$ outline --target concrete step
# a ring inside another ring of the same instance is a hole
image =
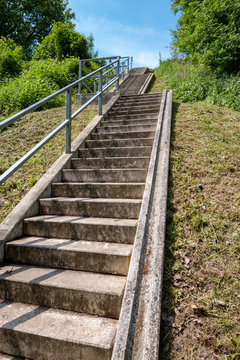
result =
[[[0,354],[0,360],[31,360],[29,359],[16,357],[14,356],[1,353]]]
[[[113,108],[117,107],[126,106],[136,106],[141,105],[139,106],[152,105],[159,105],[160,107],[161,99],[163,97],[156,97],[158,98],[150,99],[148,98],[144,99],[134,98],[124,99],[120,98],[115,104]]]
[[[154,132],[153,130],[147,131],[131,131],[121,132],[101,133],[93,133],[91,136],[92,140],[98,140],[117,139],[122,139],[141,138],[153,138],[154,134]]]
[[[132,244],[134,240],[137,224],[137,220],[129,219],[100,218],[94,217],[56,216],[58,215],[42,215],[24,219],[24,234],[31,236],[44,237],[50,237],[63,239],[84,240],[88,241],[107,242]]]
[[[146,177],[147,173],[147,169],[63,169],[62,172],[62,178],[63,182],[103,182],[115,182],[119,183],[120,182],[124,183],[131,182],[139,183],[145,182]],[[119,195],[121,199],[121,194],[119,194]]]
[[[157,121],[157,119],[148,119],[128,120],[110,120],[106,119],[101,122],[100,127],[104,127],[106,126],[108,127],[112,126],[131,125],[137,126],[146,125],[156,125]]]
[[[116,332],[117,320],[83,314],[61,310],[45,308],[33,305],[0,301],[0,351],[10,354],[36,360],[71,360],[75,359],[102,360],[110,360],[115,336]]]
[[[18,265],[13,263],[0,268],[0,298],[17,302],[21,302],[72,311],[118,319],[126,280],[126,277],[113,275],[100,274],[96,273],[58,269],[28,265]]]
[[[105,116],[104,119],[112,121],[117,120],[130,120],[153,119],[157,119],[158,117],[158,112],[154,113],[148,113],[130,114],[110,114]]]
[[[150,93],[148,94],[141,94],[129,95],[121,94],[121,96],[119,100],[117,101],[125,101],[135,99],[141,100],[144,99],[144,100],[157,99],[162,97],[162,93]]]
[[[110,116],[119,115],[139,114],[143,115],[144,114],[159,113],[159,106],[157,105],[158,106],[153,106],[149,107],[145,106],[143,107],[137,106],[136,108],[126,107],[114,108],[108,112],[109,117]]]
[[[103,148],[122,147],[133,147],[148,146],[152,146],[153,140],[153,136],[152,138],[148,138],[144,137],[145,138],[139,138],[123,139],[119,139],[93,140],[89,140],[85,141],[85,144],[86,148]]]
[[[79,158],[73,158],[71,161],[71,168],[74,169],[123,169],[128,168],[126,169],[135,168],[147,168],[148,166],[149,161],[149,157],[107,157],[103,158],[87,158],[83,159]]]
[[[115,183],[111,182],[107,183],[89,183],[53,183],[51,187],[53,197],[83,197],[102,198],[141,199],[143,195],[145,184],[144,182],[140,183]]]
[[[129,266],[132,249],[132,245],[116,243],[97,242],[83,241],[79,240],[77,241],[66,239],[47,238],[37,237],[26,237],[21,239],[12,241],[6,244],[6,260],[17,263],[21,263],[65,269],[76,270],[100,273],[122,275],[127,275]]]
[[[151,151],[151,146],[141,146],[137,147],[123,147],[101,148],[87,148],[89,149],[83,148],[79,149],[78,154],[79,158],[90,158],[90,157],[94,158],[117,157],[132,157],[136,156],[143,157],[148,156],[149,158]]]
[[[117,104],[111,109],[111,112],[115,112],[124,111],[128,112],[129,111],[137,111],[135,110],[144,111],[149,111],[147,110],[154,111],[159,111],[160,107],[160,101],[158,102],[155,101],[151,103],[137,103],[135,102],[127,104],[123,103]]]
[[[156,124],[152,125],[146,124],[137,125],[133,124],[129,125],[121,125],[109,126],[106,124],[103,125],[105,126],[99,127],[97,129],[97,133],[115,133],[122,132],[120,133],[132,132],[153,131],[155,131],[156,127]]]
[[[139,214],[141,205],[141,200],[131,199],[127,199],[85,198],[79,198],[51,197],[51,198],[40,199],[40,213],[44,215],[62,215],[73,216],[92,217],[119,218],[134,219],[138,219]]]

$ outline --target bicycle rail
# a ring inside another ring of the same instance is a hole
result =
[[[98,114],[102,116],[102,94],[110,87],[115,84],[117,92],[119,89],[119,80],[126,65],[121,64],[127,60],[120,61],[122,59],[128,59],[128,66],[127,70],[129,73],[129,57],[122,57],[118,56],[116,57],[92,59],[86,59],[83,61],[97,61],[109,59],[114,60],[103,66],[82,77],[70,84],[57,91],[10,117],[0,123],[0,130],[1,130],[33,111],[37,109],[59,95],[66,92],[66,113],[65,120],[29,151],[7,170],[0,176],[0,185],[8,179],[13,174],[48,142],[54,137],[65,127],[65,154],[71,154],[71,121],[96,99],[98,98]],[[72,110],[71,106],[72,102],[72,88],[80,84],[86,80],[93,77],[96,74],[98,74],[98,89],[91,99],[84,104],[72,114]],[[109,75],[113,77],[111,81],[106,83],[103,87],[103,76],[109,76],[102,72],[109,67],[111,68],[106,72],[114,71],[114,75]]]

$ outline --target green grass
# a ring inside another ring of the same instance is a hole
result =
[[[240,359],[240,225],[240,214],[239,210],[240,200],[239,182],[240,174],[239,146],[240,138],[240,130],[239,113],[229,109],[203,103],[187,104],[175,102],[173,106],[173,118],[171,147],[166,246],[165,259],[161,337],[161,360],[195,359]],[[162,83],[156,82],[151,88],[161,87]]]
[[[0,174],[5,171],[21,157],[65,119],[65,106],[60,108],[50,109],[37,112],[28,115],[11,126],[1,131],[0,132],[1,139],[0,146]],[[0,222],[4,219],[19,202],[29,189],[33,186],[60,155],[64,151],[65,137],[64,130],[49,142],[11,177],[4,184],[0,185]],[[97,113],[97,106],[90,106],[72,121],[72,141],[80,132],[92,119]],[[73,110],[77,109],[77,105],[73,105]]]
[[[155,71],[155,76],[159,79],[158,81],[167,89],[173,89],[175,98],[177,101],[184,102],[193,102],[204,101],[210,104],[216,104],[240,111],[240,76],[225,76],[227,75],[218,76],[212,73],[207,69],[201,66],[197,66],[189,62],[170,59],[171,60],[161,61],[159,66]]]

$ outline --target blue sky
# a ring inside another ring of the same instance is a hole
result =
[[[76,30],[85,35],[93,34],[95,48],[98,52],[99,56],[113,56],[117,55],[124,56],[134,56],[134,66],[148,66],[152,68],[157,67],[160,53],[162,58],[166,58],[170,56],[169,49],[171,38],[170,30],[176,28],[177,17],[171,12],[171,0],[104,0],[69,0],[69,7],[76,13]]]

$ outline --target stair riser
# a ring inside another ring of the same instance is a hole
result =
[[[92,293],[78,290],[74,290],[69,288],[57,287],[33,283],[27,283],[8,280],[0,280],[0,297],[11,301],[20,302],[31,304],[78,312],[107,317],[115,319],[119,318],[122,297],[108,294],[102,294],[91,292]]]
[[[90,346],[84,343],[83,345],[61,340],[57,340],[50,337],[45,337],[33,334],[29,334],[27,331],[23,332],[6,329],[0,329],[0,336],[1,340],[0,345],[0,350],[7,353],[12,354],[26,358],[37,360],[62,360],[85,359],[92,360],[96,359],[101,360],[110,360],[111,358],[112,349],[106,349]]]
[[[143,106],[160,106],[161,100],[161,98],[158,98],[154,99],[146,99],[140,100],[136,99],[122,100],[121,99],[114,105],[113,109],[120,107],[129,107],[134,106],[132,107]]]
[[[63,182],[119,182],[127,183],[130,182],[145,182],[147,170],[137,169],[129,169],[131,170],[126,169],[120,170],[122,169],[111,169],[107,170],[103,169],[99,170],[77,170],[67,169],[62,171],[62,176]],[[118,195],[121,197],[121,194]]]
[[[111,121],[105,120],[101,122],[100,127],[105,127],[105,126],[109,127],[114,126],[120,126],[124,125],[133,126],[152,125],[155,125],[156,127],[157,119],[144,119],[142,120],[129,120]]]
[[[133,199],[141,199],[143,195],[144,188],[144,184],[110,184],[67,184],[62,183],[60,184],[52,184],[52,196],[61,197],[82,197],[105,198],[112,198]]]
[[[110,115],[105,117],[106,120],[130,120],[153,119],[157,119],[158,117],[158,112],[150,114],[148,114],[142,113],[142,114],[118,115]]]
[[[127,276],[130,260],[130,256],[95,253],[89,252],[69,251],[60,249],[42,248],[37,248],[14,246],[6,246],[6,260],[12,261],[18,263],[28,264],[73,270],[82,271],[87,271],[108,274],[122,275]]]
[[[98,159],[94,158],[89,158],[91,159],[72,159],[71,164],[71,168],[74,169],[91,169],[95,168],[100,169],[121,169],[140,168],[142,169],[147,167],[150,159],[146,158],[107,158],[103,159],[99,158]]]
[[[121,147],[129,147],[152,146],[153,140],[153,138],[147,138],[143,137],[145,138],[141,138],[135,139],[137,138],[127,139],[118,139],[98,140],[87,140],[85,143],[86,148],[97,148],[101,147],[102,148]]]
[[[141,157],[144,156],[148,156],[149,158],[151,151],[151,147],[149,146],[147,147],[143,147],[123,148],[105,148],[107,149],[102,148],[102,149],[97,148],[93,149],[80,149],[78,153],[80,158],[91,158],[118,157],[132,157],[137,156]]]
[[[152,138],[154,135],[154,131],[142,131],[136,132],[132,131],[134,132],[112,133],[102,133],[100,134],[96,133],[91,135],[92,140],[100,140],[115,139],[119,139],[144,138]]]
[[[49,237],[63,239],[69,239],[90,241],[105,242],[124,243],[128,244],[132,244],[134,240],[136,230],[136,226],[118,226],[98,224],[88,224],[69,222],[63,222],[37,221],[31,221],[25,220],[24,225],[24,234],[32,236]]]
[[[125,110],[124,108],[114,109],[108,112],[109,116],[122,115],[130,115],[141,114],[145,114],[158,113],[159,112],[159,108],[158,106],[156,107],[149,107],[141,108],[143,109],[137,107],[136,109],[126,108]]]
[[[131,131],[154,131],[156,127],[156,125],[150,125],[146,124],[142,124],[138,126],[136,125],[128,125],[116,126],[112,126],[110,127],[106,125],[103,127],[99,127],[97,130],[98,133],[105,133],[109,132],[110,133],[123,132],[123,133]]]
[[[141,203],[126,203],[108,202],[104,203],[92,202],[73,201],[61,200],[40,200],[40,213],[47,215],[62,215],[71,216],[94,217],[117,218],[133,219],[137,219],[140,211]]]

